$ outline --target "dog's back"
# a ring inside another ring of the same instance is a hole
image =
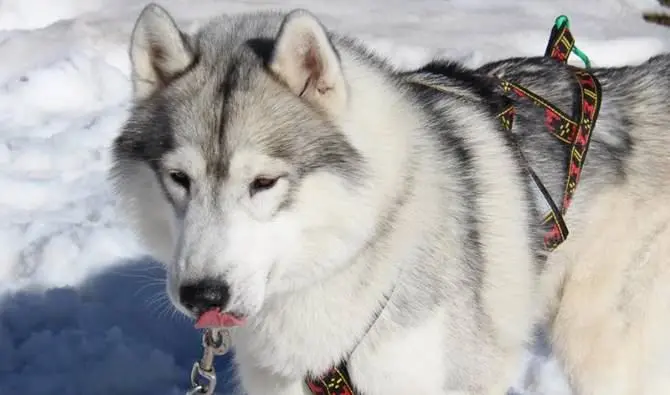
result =
[[[662,394],[670,387],[670,345],[665,334],[670,328],[670,294],[667,287],[670,278],[670,154],[670,54],[657,56],[640,65],[615,68],[597,68],[592,71],[602,85],[602,104],[575,197],[566,217],[570,233],[566,242],[549,256],[543,282],[543,293],[548,301],[547,316],[551,323],[553,344],[579,394]],[[571,115],[579,104],[573,72],[566,66],[546,58],[507,60],[484,66],[480,72],[517,82],[542,96]],[[531,165],[541,176],[554,197],[560,198],[565,188],[566,158],[558,156],[560,144],[547,133],[537,106],[521,100],[518,111],[518,127],[515,132]]]
[[[670,385],[670,344],[663,335],[670,327],[670,293],[665,285],[670,279],[670,157],[670,54],[657,56],[640,65],[615,68],[598,68],[591,70],[602,86],[602,103],[574,200],[565,218],[570,232],[566,242],[544,258],[540,255],[536,261],[540,273],[541,293],[538,305],[550,330],[554,346],[578,393],[587,395],[610,394],[659,394]],[[421,102],[429,108],[443,107],[443,116],[448,119],[456,109],[472,105],[490,114],[504,109],[504,97],[516,107],[512,142],[496,140],[500,148],[517,144],[531,169],[536,172],[553,199],[560,202],[566,188],[569,154],[546,128],[545,110],[530,100],[512,98],[500,89],[500,80],[511,81],[535,93],[567,114],[576,114],[581,103],[573,68],[547,57],[509,59],[491,63],[469,73],[452,63],[438,61],[403,75],[412,83],[419,80]],[[527,202],[527,209],[538,226],[541,216],[536,203],[544,197],[536,192],[536,200]],[[534,248],[540,246],[540,227],[529,226]],[[461,138],[470,139],[472,128],[444,127],[456,131]],[[511,163],[498,159],[499,173],[510,171]],[[486,177],[486,171],[477,173],[478,179]],[[490,160],[476,155],[478,161]]]

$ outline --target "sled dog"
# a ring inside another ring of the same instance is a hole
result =
[[[542,221],[550,198],[562,202],[571,155],[548,130],[544,110],[531,100],[506,96],[497,81],[511,81],[539,95],[566,114],[574,114],[580,104],[571,66],[544,56],[501,60],[472,69],[439,58],[415,70],[400,70],[356,40],[331,31],[310,11],[262,12],[217,17],[193,34],[182,31],[164,8],[151,3],[138,17],[130,43],[133,101],[129,115],[113,145],[111,174],[122,210],[150,252],[167,266],[167,292],[176,309],[196,320],[214,311],[221,325],[232,327],[240,391],[252,395],[309,395],[307,382],[340,365],[347,368],[353,392],[366,395],[506,394],[537,326],[546,326],[553,349],[578,395],[663,395],[670,386],[670,55],[658,55],[637,66],[591,69],[601,88],[602,99],[578,185],[564,220],[570,235],[552,251],[545,248]],[[507,131],[497,116],[507,103],[514,105],[515,121]],[[541,180],[543,194],[531,173]]]

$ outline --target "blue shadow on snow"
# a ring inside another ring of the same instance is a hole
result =
[[[158,297],[164,297],[164,287],[159,282],[164,277],[163,270],[158,263],[145,259],[116,266],[92,277],[78,288],[57,288],[46,291],[24,291],[0,301],[0,394],[49,395],[183,395],[189,387],[191,366],[201,355],[200,332],[195,330],[192,323],[181,316],[168,312],[165,299],[160,303],[150,303]],[[217,395],[231,395],[235,387],[233,366],[229,354],[215,360],[218,376]]]

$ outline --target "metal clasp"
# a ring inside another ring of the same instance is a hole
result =
[[[232,344],[229,330],[220,328],[212,328],[205,331],[202,338],[203,354],[202,358],[194,363],[191,373],[191,389],[185,394],[190,395],[213,395],[216,385],[216,374],[213,363],[215,356],[224,355]]]

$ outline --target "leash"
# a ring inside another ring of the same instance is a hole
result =
[[[587,70],[570,66],[577,83],[580,95],[580,105],[574,117],[568,116],[555,106],[525,87],[506,80],[501,80],[499,84],[506,96],[515,99],[529,100],[537,106],[544,108],[545,125],[547,130],[563,144],[569,155],[570,160],[568,165],[564,193],[560,206],[556,204],[537,174],[527,165],[527,170],[549,206],[549,210],[544,216],[541,223],[545,231],[544,246],[550,252],[567,239],[569,232],[563,217],[572,201],[579,180],[601,104],[602,93],[600,84],[596,77]],[[203,355],[201,359],[194,363],[191,375],[191,388],[185,395],[213,395],[216,385],[216,374],[213,364],[214,356],[225,354],[231,346],[230,333],[225,329],[208,329],[204,332],[202,341]],[[306,377],[304,382],[308,390],[314,395],[361,395],[352,383],[345,359],[319,377]],[[590,62],[587,56],[574,45],[574,38],[569,29],[569,21],[566,15],[560,15],[555,21],[544,55],[566,64],[569,56],[572,51],[590,68]],[[496,116],[500,121],[504,130],[511,133],[516,113],[515,105],[511,104]],[[439,86],[423,83],[424,85],[440,90]]]
[[[202,342],[203,350],[203,354],[200,360],[194,363],[191,373],[191,389],[186,392],[186,395],[213,395],[217,384],[216,377],[216,373],[213,362],[215,356],[219,356],[227,353],[232,343],[229,331],[226,329],[207,329],[203,334]]]

